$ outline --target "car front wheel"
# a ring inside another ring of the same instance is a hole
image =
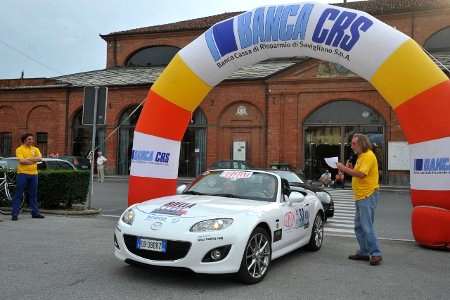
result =
[[[323,243],[324,233],[324,224],[322,214],[318,213],[315,218],[311,234],[310,240],[307,246],[308,249],[312,251],[318,251],[321,247]]]
[[[246,246],[241,263],[240,269],[237,275],[240,281],[247,284],[252,284],[260,282],[264,278],[268,271],[271,261],[272,250],[271,247],[271,239],[269,233],[261,227],[257,227],[252,233]]]

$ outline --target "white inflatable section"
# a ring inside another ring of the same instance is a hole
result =
[[[450,137],[410,145],[411,164],[411,168],[410,172],[411,176],[411,188],[418,190],[425,190],[446,191],[450,190]]]
[[[130,171],[130,175],[135,176],[168,179],[176,179],[178,175],[178,167],[180,148],[180,142],[145,134],[135,131],[133,144],[134,148],[132,154],[132,162]]]
[[[369,81],[382,63],[401,45],[411,38],[366,13],[350,9],[312,2],[305,2],[298,4],[260,7],[229,19],[219,22],[179,52],[184,61],[198,76],[212,87],[216,85],[240,68],[251,65],[272,58],[295,57],[310,57],[340,64]],[[384,40],[389,41],[385,43],[379,42]]]

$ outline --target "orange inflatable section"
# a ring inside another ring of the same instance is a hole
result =
[[[445,209],[428,206],[418,206],[413,209],[412,216],[412,228],[414,237],[419,244],[429,247],[438,248],[446,248],[450,249],[450,211]]]
[[[129,205],[137,203],[142,202],[142,198],[150,199],[154,198],[161,197],[168,195],[173,194],[176,189],[177,184],[177,180],[153,178],[140,177],[136,176],[129,176],[129,185],[134,187],[128,190],[128,201]],[[156,189],[150,189],[147,187],[159,187]]]
[[[146,118],[140,117],[136,127],[136,131],[151,135],[173,140],[178,141],[182,139],[186,129],[191,119],[192,113],[168,101],[153,91],[150,91],[148,96],[146,106],[145,104],[143,110],[140,115]]]
[[[449,117],[438,117],[441,116],[450,116],[450,79],[420,94],[406,102],[398,106],[395,110],[398,119],[405,135],[409,143],[412,144],[445,137],[450,136],[450,126]]]
[[[411,195],[412,203],[414,207],[419,206],[433,206],[439,208],[447,209],[450,213],[450,191],[443,191],[421,190],[417,190],[411,189]]]

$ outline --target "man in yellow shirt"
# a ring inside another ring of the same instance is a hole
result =
[[[16,156],[18,160],[16,183],[16,191],[12,205],[12,220],[17,222],[20,208],[21,199],[25,190],[28,190],[29,200],[29,204],[31,208],[31,212],[32,218],[44,218],[39,211],[37,203],[37,194],[38,178],[37,163],[43,159],[38,148],[33,146],[34,142],[33,134],[27,133],[21,136],[22,145],[16,149]]]
[[[362,134],[355,134],[352,139],[351,149],[359,156],[354,167],[348,162],[346,166],[341,163],[337,163],[337,168],[348,175],[352,176],[352,186],[355,202],[356,209],[355,218],[355,232],[360,248],[355,255],[349,255],[349,259],[356,260],[363,260],[370,261],[370,265],[379,265],[382,260],[382,255],[378,243],[377,237],[373,226],[375,211],[379,198],[379,181],[378,164],[376,156],[372,151],[372,146],[367,136]]]

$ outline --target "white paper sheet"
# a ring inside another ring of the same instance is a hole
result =
[[[336,169],[337,169],[338,157],[328,157],[330,158],[325,158],[325,161],[329,167]]]

